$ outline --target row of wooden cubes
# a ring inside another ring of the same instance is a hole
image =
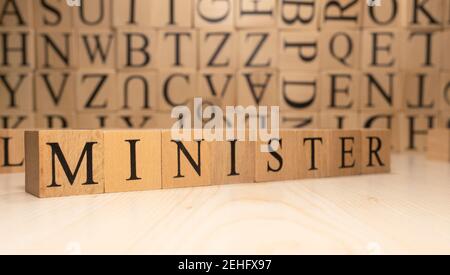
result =
[[[390,171],[390,132],[383,130],[365,130],[339,131],[319,130],[313,131],[281,130],[279,136],[273,137],[263,140],[261,135],[256,139],[251,139],[252,133],[242,133],[244,139],[231,138],[220,141],[207,140],[202,136],[189,140],[178,139],[171,131],[152,130],[142,131],[50,131],[26,131],[25,139],[26,191],[38,197],[50,197],[159,189],[216,185],[224,184],[295,180],[299,179],[358,175],[362,174],[383,173]],[[192,138],[194,134],[186,134]]]
[[[391,27],[426,28],[442,28],[450,26],[450,5],[449,0],[375,0],[370,2],[374,4],[369,6],[367,0],[210,0],[37,0],[0,0],[0,26],[4,27],[69,28],[73,26],[80,28],[110,28],[114,26],[165,27],[202,27],[234,26],[238,28],[257,27],[270,27],[308,29],[330,28]]]
[[[91,113],[125,111],[157,111],[170,112],[174,106],[189,105],[193,98],[200,97],[206,102],[211,102],[225,109],[226,106],[280,106],[280,110],[284,112],[352,111],[408,111],[415,110],[450,111],[450,73],[445,73],[422,71],[404,73],[392,71],[328,71],[317,73],[310,73],[299,71],[257,70],[241,70],[236,73],[232,70],[218,71],[207,70],[198,72],[189,70],[178,70],[142,72],[121,72],[117,73],[113,70],[87,70],[71,71],[39,70],[34,73],[28,72],[4,72],[0,71],[0,112],[6,114],[15,112],[24,113],[39,113],[62,112],[67,113],[82,112]]]
[[[72,69],[85,68],[129,70],[168,69],[200,69],[277,68],[289,70],[316,71],[323,70],[376,69],[417,70],[421,69],[434,70],[450,70],[450,57],[447,53],[447,47],[450,43],[450,31],[385,29],[371,29],[362,31],[337,29],[318,31],[304,31],[298,30],[280,31],[276,29],[248,29],[238,31],[220,28],[199,30],[185,29],[120,28],[116,31],[104,30],[80,30],[76,31],[42,30],[35,32],[31,30],[11,29],[0,30],[0,62],[3,70],[32,69]]]

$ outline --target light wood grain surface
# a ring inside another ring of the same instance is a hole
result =
[[[184,253],[277,254],[281,253],[294,254],[328,253],[351,254],[450,253],[450,164],[426,161],[422,155],[398,155],[393,157],[393,174],[258,184],[249,184],[208,187],[50,199],[38,199],[24,193],[24,175],[0,176],[0,253],[30,253],[85,254],[98,253],[179,254]]]

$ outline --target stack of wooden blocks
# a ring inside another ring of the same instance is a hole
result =
[[[0,0],[0,128],[67,128],[86,129],[109,128],[169,128],[174,121],[170,117],[170,111],[174,106],[187,104],[196,96],[202,97],[207,104],[226,105],[258,105],[281,106],[281,128],[392,128],[394,150],[423,151],[426,146],[426,134],[429,128],[450,126],[450,55],[446,52],[450,42],[450,0],[220,0],[80,0],[80,6],[69,6],[65,0]]]

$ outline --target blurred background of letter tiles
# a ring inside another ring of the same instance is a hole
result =
[[[79,1],[53,0],[0,0],[0,128],[170,128],[173,122],[169,113],[174,106],[191,104],[193,97],[202,97],[205,105],[275,105],[281,108],[281,127],[286,128],[389,128],[393,130],[394,148],[399,151],[423,151],[428,128],[450,127],[450,0],[337,0],[84,0]]]

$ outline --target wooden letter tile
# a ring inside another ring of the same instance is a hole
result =
[[[292,71],[280,71],[280,81],[278,89],[280,93],[280,109],[283,111],[319,111],[320,106],[319,87],[319,79],[318,74],[312,73],[307,73]]]
[[[96,113],[77,113],[76,118],[76,128],[82,130],[108,129],[113,129],[117,128],[117,117],[115,113],[107,112],[98,112]]]
[[[329,176],[333,177],[342,176],[352,176],[361,174],[361,165],[362,159],[361,152],[361,131],[357,130],[333,130],[330,134],[330,142],[331,146],[328,153],[329,157]]]
[[[32,73],[25,71],[13,71],[15,72],[0,71],[0,112],[10,111],[25,112],[32,112],[34,108],[34,92],[34,84],[33,77]]]
[[[320,0],[321,8],[321,29],[332,28],[337,28],[356,29],[360,27],[362,22],[362,5],[367,3],[363,0]]]
[[[401,21],[403,27],[414,28],[440,28],[443,26],[444,16],[444,0],[427,1],[425,0],[406,0],[404,1],[398,1],[400,11],[402,12]]]
[[[358,128],[358,113],[354,111],[323,111],[319,113],[320,119],[320,125],[322,129],[354,129]]]
[[[103,166],[104,154],[103,133],[100,131],[30,131],[25,133],[25,143],[26,181],[26,192],[41,198],[66,196],[75,195],[83,195],[104,193],[104,171]]]
[[[284,31],[280,33],[279,46],[279,67],[283,69],[309,71],[318,71],[320,66],[319,57],[319,32],[291,31]]]
[[[116,33],[117,37],[117,68],[120,70],[146,70],[156,68],[157,62],[157,35],[155,30],[148,28],[140,28],[136,29],[132,28],[119,28]]]
[[[159,64],[159,68],[173,68],[196,69],[197,65],[197,33],[195,30],[183,29],[172,29],[168,30],[161,30],[159,33],[158,48]]]
[[[339,70],[358,69],[360,66],[360,56],[361,32],[354,30],[344,30],[346,29],[336,30],[322,30],[320,33],[319,45],[320,59],[320,68],[323,70]]]
[[[310,178],[321,178],[328,177],[329,169],[329,153],[331,149],[330,139],[331,137],[331,131],[327,130],[303,130],[299,132],[298,146],[299,158],[299,179]]]
[[[278,11],[279,15],[278,26],[283,29],[310,30],[317,30],[319,26],[319,1],[311,0],[280,0],[278,7]]]
[[[103,29],[107,29],[111,28],[112,24],[112,9],[111,0],[81,0],[80,7],[75,8],[71,9],[73,10],[74,25],[80,29],[88,28]]]
[[[76,69],[79,63],[78,47],[76,47],[76,42],[75,33],[71,31],[66,31],[62,32],[58,31],[50,31],[46,32],[38,32],[36,36],[37,58],[37,64],[39,69],[69,69],[67,68]]]
[[[0,129],[29,129],[34,128],[35,124],[35,117],[33,113],[27,112],[14,112],[16,111],[11,112],[1,111],[0,114]]]
[[[443,73],[442,72],[441,77],[440,93],[438,98],[438,102],[441,102],[440,109],[442,111],[450,111],[450,73]]]
[[[0,174],[18,173],[22,173],[25,171],[24,146],[24,130],[0,130]]]
[[[394,111],[400,109],[402,106],[402,99],[404,83],[404,74],[396,71],[397,70],[383,70],[372,70],[363,72],[361,77],[360,100],[360,104],[361,110],[366,111],[374,110],[381,111]]]
[[[53,112],[44,112],[35,114],[35,124],[36,128],[41,129],[75,129],[77,126],[76,116],[75,112],[71,111],[65,111],[67,112],[59,111]]]
[[[157,2],[149,0],[113,0],[113,23],[114,27],[132,26],[133,27],[152,27],[151,15],[153,8],[157,8],[160,6],[153,7],[154,3],[161,3],[162,1]]]
[[[159,102],[159,110],[164,111],[171,111],[173,107],[183,105],[187,105],[190,99],[194,97],[196,93],[197,81],[197,76],[195,72],[191,70],[169,70],[165,71],[161,71],[159,75],[158,96]]]
[[[391,132],[388,130],[361,130],[362,156],[362,161],[361,165],[362,173],[363,174],[389,173],[391,164]]]
[[[38,1],[32,0],[35,4],[35,24],[37,29],[49,29],[70,30],[73,25],[73,8],[67,5],[67,1],[61,0],[52,0]]]
[[[200,30],[199,33],[199,67],[202,69],[216,69],[220,70],[225,69],[235,69],[237,65],[237,60],[238,56],[237,51],[237,35],[233,30],[228,28],[226,29],[215,28],[212,30]]]
[[[35,53],[34,32],[29,30],[15,29],[0,29],[0,65],[3,70],[10,69],[16,70],[19,69],[26,69],[30,70],[35,68]]]
[[[189,28],[193,26],[193,14],[192,10],[193,0],[149,0],[152,1],[152,7],[151,14],[152,26],[161,28],[166,27],[182,27]]]
[[[166,130],[162,132],[162,181],[163,189],[186,187],[209,186],[212,182],[212,142],[208,142],[201,140],[181,141],[173,138],[171,130]]]
[[[399,2],[404,2],[401,0],[389,0],[387,1],[380,1],[382,5],[376,6],[363,5],[364,14],[363,21],[363,28],[390,27],[399,27],[401,22],[401,11],[399,8]]]
[[[204,99],[216,99],[221,102],[218,104],[222,107],[229,106],[235,106],[236,104],[237,89],[236,88],[237,83],[235,74],[233,70],[203,70],[198,73],[197,92],[196,96],[200,97]]]
[[[235,10],[236,23],[236,27],[240,28],[257,27],[274,27],[277,21],[276,18],[276,0],[235,0],[236,4],[235,3],[236,12]]]
[[[33,8],[33,3],[36,0],[0,0],[0,28],[12,28],[16,27],[25,28],[33,28],[34,24],[33,15],[34,15]]]
[[[361,75],[356,71],[329,71],[321,73],[320,79],[321,101],[323,111],[340,110],[338,111],[351,110],[357,110],[359,107],[359,91]]]
[[[276,68],[278,62],[277,45],[277,31],[273,29],[264,29],[260,30],[244,30],[239,32],[239,68]]]
[[[238,72],[238,87],[237,100],[238,105],[247,106],[274,106],[278,105],[279,99],[278,101],[279,95],[277,89],[278,76],[276,70],[268,69],[261,69],[257,70],[242,70]]]
[[[199,28],[203,28],[210,27],[214,28],[218,26],[222,26],[233,27],[234,23],[234,10],[235,0],[223,0],[219,1],[211,0],[195,0],[194,12],[195,16],[195,27]]]
[[[36,110],[39,112],[44,112],[63,111],[61,112],[75,111],[76,81],[76,73],[71,70],[39,70],[35,72],[36,100]]]
[[[432,112],[425,112],[409,112],[403,113],[398,115],[399,121],[399,125],[400,147],[400,151],[425,152],[427,143],[427,137],[428,131],[437,127],[437,117],[436,113]]]
[[[116,45],[115,36],[112,31],[88,30],[83,30],[78,33],[79,61],[79,68],[92,68],[96,69],[107,68],[115,68],[116,64]]]
[[[281,129],[320,129],[320,118],[318,112],[305,112],[285,112],[281,113],[280,122]]]
[[[401,52],[401,66],[403,70],[428,69],[439,69],[441,62],[442,32],[434,31],[427,31],[422,30],[418,31],[405,31],[401,33],[401,43],[402,47]]]
[[[367,29],[362,32],[362,40],[361,53],[362,51],[361,62],[362,69],[374,69],[378,68],[383,69],[389,68],[396,69],[400,67],[401,60],[400,55],[402,48],[399,29],[381,29],[378,28],[374,29]]]
[[[435,110],[437,111],[439,107],[438,98],[439,97],[440,75],[438,71],[418,70],[420,71],[412,71],[405,73],[405,83],[403,91],[403,97],[404,109],[409,110]]]
[[[76,86],[77,96],[77,110],[84,112],[95,112],[108,110],[113,111],[117,109],[117,84],[116,75],[113,70],[84,70],[77,73],[77,82]]]
[[[130,110],[133,111],[151,111],[157,109],[157,87],[158,85],[156,72],[148,71],[150,72],[122,72],[118,73],[118,106],[119,110],[126,111]]]
[[[364,111],[360,113],[359,119],[360,121],[358,128],[371,129],[381,129],[390,130],[391,134],[391,142],[392,150],[396,152],[400,152],[400,147],[399,120],[397,115],[392,112],[370,111]]]
[[[441,53],[441,69],[446,71],[450,71],[450,55],[448,54],[448,50],[447,45],[450,45],[450,30],[448,29],[446,29],[446,30],[442,32],[442,41],[441,48],[442,46]]]
[[[104,131],[104,160],[105,182],[105,193],[115,192],[140,191],[158,189],[162,189],[161,172],[162,165],[161,152],[161,130],[130,131]]]
[[[255,158],[256,156],[255,167],[255,178],[256,182],[282,181],[298,179],[299,175],[299,156],[298,152],[299,144],[299,140],[298,131],[294,130],[280,130],[280,138],[275,138],[265,142],[259,140],[256,145]],[[266,150],[269,145],[273,152],[262,152],[261,147],[263,144]]]

